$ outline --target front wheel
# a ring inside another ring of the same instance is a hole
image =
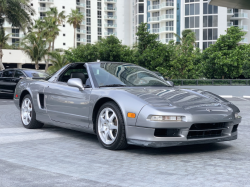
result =
[[[103,104],[99,110],[98,113],[96,121],[96,126],[98,139],[100,143],[104,148],[112,150],[124,149],[128,146],[127,143],[125,131],[125,127],[122,115],[119,108],[116,103],[112,102],[108,102],[104,104]]]
[[[30,95],[26,95],[23,100],[22,102],[21,109],[21,119],[24,127],[28,129],[35,129],[42,128],[44,124],[37,121],[36,119],[36,115],[35,111],[33,107],[33,103]]]

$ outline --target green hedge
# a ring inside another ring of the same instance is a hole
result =
[[[250,80],[248,79],[237,79],[227,80],[217,79],[219,80],[213,79],[215,80],[208,79],[202,80],[204,79],[199,80],[191,79],[181,79],[177,80],[172,80],[176,86],[182,86],[180,85],[187,86],[206,86],[210,85],[219,86],[231,86],[229,85],[236,86],[246,86],[246,85],[250,86]]]

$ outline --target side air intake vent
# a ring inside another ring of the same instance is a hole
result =
[[[44,94],[39,94],[39,100],[40,106],[43,110],[44,108]]]

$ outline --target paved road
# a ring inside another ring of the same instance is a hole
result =
[[[65,187],[84,186],[125,186],[146,187],[165,186],[176,187],[183,186],[187,187],[192,186],[208,186],[237,187],[250,186],[250,117],[249,113],[250,109],[250,101],[245,99],[233,98],[229,99],[240,108],[243,121],[239,128],[239,137],[236,141],[203,145],[197,145],[156,149],[132,146],[128,149],[123,151],[112,151],[106,150],[100,147],[95,136],[79,132],[48,126],[40,130],[28,130],[23,128],[19,116],[19,111],[16,109],[11,100],[0,100],[0,187],[40,187],[61,186]]]

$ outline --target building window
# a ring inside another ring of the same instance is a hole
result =
[[[218,27],[218,16],[216,15],[212,16],[203,16],[203,27]]]
[[[193,16],[195,17],[185,17],[185,26],[186,30],[188,28],[199,28],[199,18],[201,17],[197,16]]]
[[[33,3],[31,3],[31,6],[33,6]]]
[[[66,34],[63,34],[63,36],[66,36]]]
[[[91,25],[91,18],[87,18],[86,20],[87,22],[86,23],[87,25]]]
[[[199,15],[200,13],[200,4],[199,3],[196,3],[192,4],[185,4],[185,16],[194,15]]]
[[[144,22],[144,15],[139,15],[139,24],[140,24]]]
[[[63,9],[65,9],[65,6],[62,6]]]
[[[87,35],[87,43],[91,43],[91,35]]]
[[[102,37],[103,36],[98,36],[98,41],[100,41]]]
[[[208,3],[204,3],[203,6],[203,14],[218,14],[218,6],[209,5]]]
[[[86,8],[91,8],[91,2],[88,0],[86,2]]]
[[[102,28],[99,28],[98,26],[98,35],[102,35]]]
[[[100,10],[102,9],[101,2],[97,2],[97,9]]]
[[[91,34],[91,27],[88,26],[87,29],[87,34]]]
[[[144,4],[139,4],[139,13],[144,13]]]
[[[65,27],[65,25],[62,26]]]
[[[66,43],[63,43],[63,45],[66,45]]]
[[[86,9],[86,15],[87,17],[91,17],[91,10],[90,9]]]
[[[100,19],[96,20],[98,21],[98,26],[102,26],[102,20]]]
[[[97,11],[98,18],[102,18],[102,12],[101,11]]]

